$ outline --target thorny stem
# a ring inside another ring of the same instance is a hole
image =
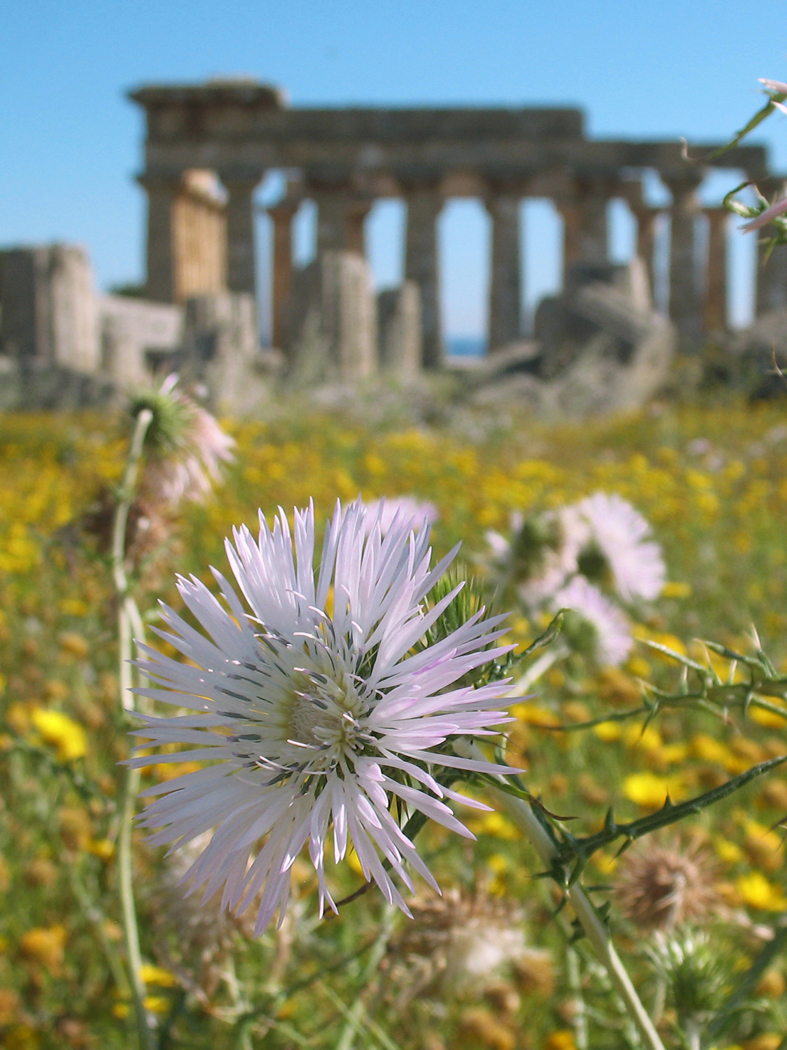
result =
[[[125,540],[128,518],[140,465],[145,436],[153,418],[150,409],[145,409],[137,416],[113,522],[111,558],[113,580],[118,601],[119,673],[121,707],[129,715],[135,709],[131,661],[132,651],[132,627],[141,642],[142,621],[130,591],[125,564]],[[133,887],[132,844],[132,826],[140,776],[138,768],[128,768],[123,786],[118,844],[118,873],[122,918],[132,994],[141,1050],[153,1050],[154,1043],[150,1020],[145,1007],[146,988],[141,973],[142,961]]]
[[[628,1013],[640,1034],[647,1050],[666,1050],[632,983],[630,978],[611,941],[606,928],[583,889],[576,883],[564,890],[584,931],[598,958],[605,968]],[[546,830],[527,802],[510,795],[501,789],[490,787],[490,791],[505,809],[514,822],[526,836],[547,868],[553,868],[558,861],[558,851]],[[476,744],[472,744],[468,750],[472,757],[483,760],[483,754]]]

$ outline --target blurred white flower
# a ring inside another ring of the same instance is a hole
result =
[[[332,828],[334,859],[340,862],[353,845],[366,879],[376,881],[387,900],[409,911],[382,860],[409,890],[412,886],[408,865],[435,887],[435,880],[403,831],[396,813],[418,811],[460,834],[473,837],[446,804],[446,800],[467,799],[437,782],[442,768],[473,772],[510,772],[509,767],[457,756],[450,747],[453,738],[493,734],[505,720],[505,681],[474,687],[457,684],[463,677],[511,648],[494,646],[504,616],[483,619],[483,609],[432,645],[416,647],[461,589],[461,583],[427,611],[422,603],[449,565],[455,551],[430,572],[429,527],[416,533],[401,515],[382,537],[382,507],[372,513],[359,501],[345,509],[339,506],[327,527],[318,572],[314,571],[315,531],[313,508],[295,512],[293,534],[283,510],[271,530],[261,515],[258,542],[244,526],[225,545],[233,572],[250,612],[221,574],[213,570],[226,607],[196,578],[178,580],[181,597],[203,634],[166,606],[162,615],[171,632],[159,633],[189,661],[183,664],[144,645],[140,666],[153,685],[142,694],[193,713],[167,718],[147,716],[139,735],[156,745],[191,744],[192,750],[134,758],[135,765],[203,760],[211,764],[143,792],[154,799],[142,816],[143,825],[161,828],[150,841],[182,847],[213,827],[213,838],[187,872],[207,900],[223,886],[223,905],[241,912],[258,900],[256,933],[263,931],[278,908],[281,923],[289,893],[291,865],[306,845],[318,877],[320,905],[335,908],[325,877],[326,844]]]
[[[649,523],[632,505],[618,495],[598,492],[565,509],[562,516],[566,533],[571,539],[572,548],[577,546],[577,564],[580,573],[597,583],[609,575],[611,584],[624,601],[653,600],[661,594],[666,578],[666,570],[660,545],[652,538]]]
[[[583,576],[577,576],[553,598],[552,604],[555,611],[561,608],[573,610],[573,615],[567,615],[564,620],[562,635],[573,648],[592,659],[601,666],[618,666],[627,656],[633,645],[630,625],[621,611],[605,596]]]

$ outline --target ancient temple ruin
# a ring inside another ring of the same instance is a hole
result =
[[[293,295],[292,220],[307,198],[317,204],[316,260],[337,252],[364,256],[364,220],[376,199],[401,197],[407,208],[403,277],[419,291],[422,366],[440,368],[444,353],[439,287],[437,218],[449,197],[472,197],[483,201],[491,220],[488,346],[493,351],[522,338],[520,203],[525,197],[550,198],[563,220],[563,274],[576,264],[605,264],[609,254],[608,203],[622,197],[637,221],[637,252],[652,280],[655,224],[661,210],[646,203],[642,173],[654,170],[670,193],[669,312],[685,350],[699,345],[704,331],[726,327],[727,213],[720,207],[701,209],[697,192],[710,167],[737,169],[767,192],[779,183],[768,174],[764,148],[740,146],[705,164],[688,160],[679,141],[594,140],[585,136],[583,112],[572,108],[289,108],[279,88],[251,81],[212,81],[200,85],[144,86],[129,95],[146,112],[145,168],[138,180],[148,195],[146,296],[167,304],[223,287],[233,292],[255,294],[255,190],[268,171],[286,172],[287,193],[268,211],[273,224],[273,343],[288,350],[288,307]],[[757,292],[758,310],[787,304],[787,274],[783,263],[763,270]],[[703,212],[708,224],[706,260],[698,259],[698,219]],[[197,194],[194,188],[213,176],[224,196]],[[717,144],[693,145],[693,157],[709,156]]]
[[[297,386],[352,383],[379,375],[423,383],[423,372],[446,366],[438,227],[441,211],[453,197],[482,201],[489,218],[488,355],[478,375],[492,393],[503,388],[546,412],[580,413],[636,406],[660,389],[674,348],[691,353],[727,328],[729,214],[721,205],[702,207],[698,192],[712,168],[734,171],[769,197],[784,193],[784,180],[769,172],[764,148],[741,145],[714,158],[715,143],[692,144],[690,160],[681,141],[602,140],[586,136],[582,111],[575,108],[290,108],[280,88],[250,80],[224,80],[195,85],[146,85],[129,94],[147,116],[144,162],[137,178],[147,197],[146,268],[143,295],[98,295],[86,250],[65,244],[0,249],[0,409],[9,405],[76,406],[148,382],[154,372],[172,368],[208,389],[215,405],[228,412],[253,411],[283,377]],[[531,342],[524,339],[522,202],[528,199],[550,200],[562,224],[563,291],[540,301]],[[366,220],[376,201],[399,199],[406,209],[401,286],[377,293],[366,257]],[[278,172],[285,191],[266,209],[271,225],[271,351],[260,351],[257,305],[256,191],[269,173]],[[755,311],[759,319],[787,309],[787,249],[781,249],[756,271]],[[610,201],[624,201],[637,227],[633,258],[624,267],[610,263]],[[309,201],[316,205],[314,260],[303,268],[293,262],[293,225],[300,209]],[[654,306],[655,261],[662,279],[667,265],[668,317]],[[648,191],[656,176],[671,202],[657,207]],[[669,218],[669,247],[656,250],[660,217]]]

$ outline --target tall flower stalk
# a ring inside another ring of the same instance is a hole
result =
[[[127,717],[135,712],[135,699],[133,690],[132,647],[134,633],[139,641],[144,639],[144,626],[135,601],[131,593],[125,562],[125,539],[129,513],[136,489],[146,436],[153,420],[153,412],[145,407],[137,415],[113,523],[111,555],[112,575],[118,608],[118,672],[121,706]],[[153,1037],[145,1002],[146,989],[142,974],[142,960],[133,886],[132,831],[136,797],[139,791],[140,772],[138,768],[128,767],[124,776],[118,844],[118,875],[123,929],[129,969],[129,977],[141,1050],[153,1050]]]
[[[132,504],[141,494],[154,514],[164,505],[172,513],[183,500],[202,500],[219,477],[221,465],[232,459],[233,440],[223,432],[214,418],[177,388],[177,376],[171,375],[156,389],[139,393],[130,406],[135,422],[113,519],[111,550],[111,568],[118,610],[118,672],[121,708],[127,719],[136,721],[142,713],[137,711],[133,644],[145,645],[145,624],[133,595],[127,571],[126,537]],[[120,902],[131,989],[141,1050],[153,1050],[154,1018],[148,1013],[133,882],[132,829],[141,775],[137,764],[127,766],[122,790],[117,852]]]

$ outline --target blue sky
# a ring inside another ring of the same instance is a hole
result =
[[[142,115],[124,97],[126,89],[147,82],[199,81],[214,75],[244,73],[285,86],[293,104],[577,104],[586,110],[588,133],[597,136],[687,138],[693,142],[726,139],[761,103],[757,77],[787,78],[787,0],[760,0],[755,9],[727,0],[639,0],[554,0],[538,3],[527,0],[376,0],[372,3],[325,0],[68,0],[7,0],[2,18],[3,61],[0,65],[0,244],[72,240],[89,246],[101,287],[142,277],[143,198],[132,177],[141,164]],[[446,209],[442,224],[446,312],[452,332],[472,335],[482,330],[486,262],[484,217],[473,202],[457,202]],[[555,284],[557,263],[554,222],[544,205],[530,204],[526,216],[528,298]],[[372,261],[381,284],[397,278],[401,216],[393,204],[375,213],[370,230]],[[753,140],[768,144],[774,170],[787,171],[787,116],[771,118]],[[735,272],[743,279],[751,265],[752,241],[740,237],[735,248]],[[616,251],[624,254],[631,231],[623,212],[614,221]],[[299,245],[303,256],[309,217],[300,219]],[[709,202],[725,187],[718,181],[706,189]],[[736,311],[745,315],[745,293],[738,289]],[[263,197],[276,191],[272,184],[262,188]]]

